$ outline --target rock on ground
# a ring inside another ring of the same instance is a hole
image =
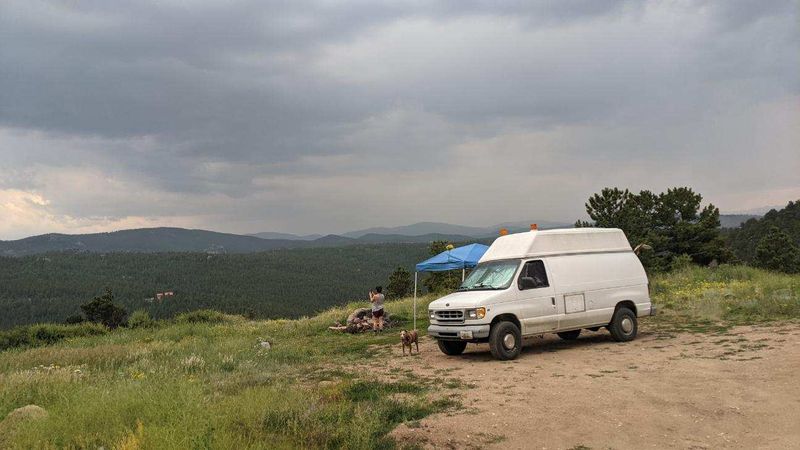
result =
[[[10,412],[6,417],[6,421],[34,420],[44,419],[48,417],[48,413],[45,409],[35,405],[26,405]]]

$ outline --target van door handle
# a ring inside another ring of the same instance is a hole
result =
[[[555,301],[555,297],[551,297],[552,305],[554,306],[556,305]]]

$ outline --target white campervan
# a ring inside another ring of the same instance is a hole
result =
[[[618,229],[589,228],[538,230],[506,235],[496,239],[457,291],[432,302],[429,307],[430,324],[427,334],[436,339],[442,352],[449,355],[462,354],[468,342],[488,342],[493,356],[499,359],[512,359],[518,357],[524,337],[552,332],[567,340],[576,339],[584,328],[595,331],[605,326],[616,341],[629,341],[636,337],[638,327],[637,318],[656,313],[649,297],[647,276],[638,258],[633,252],[623,232]]]

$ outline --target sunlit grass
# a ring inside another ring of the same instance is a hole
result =
[[[800,318],[800,276],[771,272],[744,266],[732,266],[724,265],[715,268],[689,267],[672,273],[657,275],[651,279],[653,289],[652,300],[660,309],[660,320],[718,321],[739,324]]]
[[[355,303],[313,317],[296,320],[249,321],[239,317],[203,312],[160,323],[151,328],[121,329],[109,333],[79,337],[66,337],[53,344],[31,348],[16,348],[0,352],[0,418],[21,405],[36,404],[46,409],[50,416],[45,420],[0,425],[0,448],[367,448],[390,448],[394,444],[384,436],[397,424],[453,407],[453,403],[436,397],[435,381],[396,383],[352,368],[375,362],[383,344],[397,343],[396,333],[352,335],[327,330],[335,321],[344,321],[351,310],[365,304]],[[411,299],[386,304],[396,320],[411,322]],[[422,298],[418,308],[418,328],[425,328],[428,298]],[[266,351],[259,343],[268,340],[272,348]]]

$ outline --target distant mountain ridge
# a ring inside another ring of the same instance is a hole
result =
[[[244,253],[256,251],[262,251],[291,246],[294,241],[286,240],[266,240],[255,237],[201,230],[165,227],[155,228],[133,229],[104,233],[80,234],[73,235],[53,233],[25,238],[13,241],[0,241],[0,255],[9,256],[18,256],[49,252],[69,251],[98,253],[109,252],[139,252],[143,253],[162,252],[173,252]]]
[[[0,256],[21,256],[51,252],[75,252],[98,253],[126,252],[135,253],[188,252],[221,253],[249,253],[281,249],[346,246],[351,245],[386,243],[422,243],[437,240],[447,240],[455,242],[463,242],[473,240],[471,236],[448,234],[428,234],[415,236],[366,234],[358,239],[335,235],[328,235],[309,240],[299,239],[264,239],[260,237],[202,230],[165,227],[155,228],[134,229],[103,233],[81,234],[74,235],[53,233],[9,241],[0,241]]]
[[[415,224],[392,227],[376,227],[342,233],[342,236],[356,238],[370,234],[416,236],[428,234],[440,234],[447,235],[452,234],[469,236],[475,238],[484,238],[497,236],[501,228],[507,228],[511,232],[529,231],[531,223],[537,223],[540,229],[545,229],[567,227],[572,227],[572,224],[548,221],[531,221],[529,222],[510,222],[502,223],[487,227],[479,227],[459,225],[437,222],[420,222]]]
[[[298,235],[289,233],[275,232],[260,232],[258,233],[250,234],[247,236],[254,236],[263,239],[273,239],[296,240],[316,240],[324,236],[320,234]]]
[[[530,222],[507,222],[488,227],[476,227],[434,222],[422,222],[413,224],[395,227],[376,227],[335,235],[296,235],[288,233],[268,232],[244,235],[203,230],[165,227],[122,230],[113,232],[84,234],[64,234],[52,233],[15,240],[0,241],[0,256],[21,256],[51,252],[76,252],[99,253],[121,252],[142,253],[181,252],[230,253],[249,253],[281,249],[333,247],[367,244],[398,243],[425,243],[437,240],[445,240],[459,243],[474,241],[490,244],[502,227],[512,233],[530,230]],[[745,221],[760,216],[746,215],[721,215],[720,220],[723,228],[735,228]],[[539,228],[546,229],[572,226],[573,225],[546,221],[538,221]]]
[[[746,222],[751,219],[758,219],[762,217],[761,215],[749,214],[720,214],[720,223],[722,228],[738,228],[742,224]]]

